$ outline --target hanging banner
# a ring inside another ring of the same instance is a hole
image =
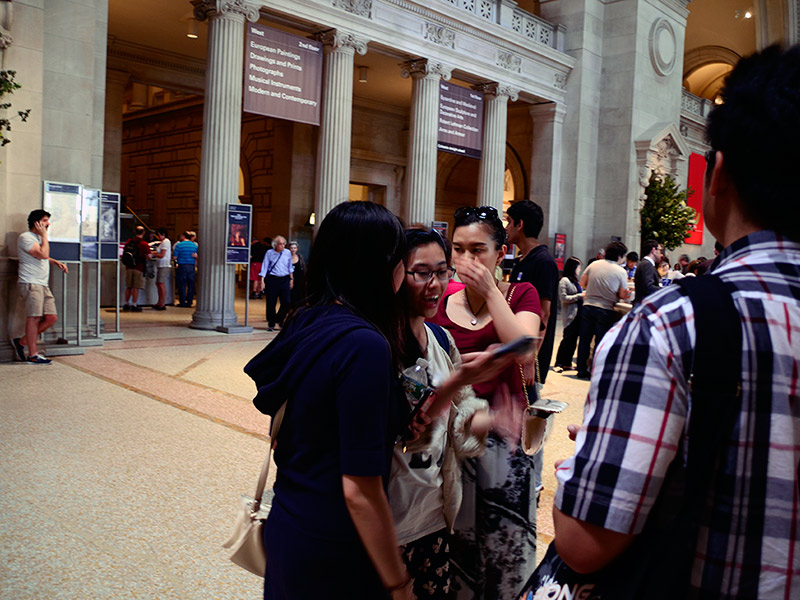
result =
[[[321,98],[323,54],[323,45],[318,42],[248,22],[245,47],[243,111],[313,125],[319,125]]]
[[[685,240],[685,244],[702,245],[703,239],[704,223],[702,209],[704,179],[706,167],[706,161],[704,156],[696,153],[692,153],[689,158],[688,187],[692,189],[694,193],[690,195],[687,201],[687,205],[696,211],[697,221],[692,233]]]
[[[252,206],[244,204],[228,204],[227,209],[226,264],[249,264],[250,260],[250,245],[251,223]]]
[[[554,250],[553,254],[558,270],[563,270],[565,260],[566,248],[566,234],[556,233],[554,237]]]
[[[440,86],[438,128],[438,150],[475,158],[481,158],[483,130],[484,98],[482,93],[447,82],[441,81]]]

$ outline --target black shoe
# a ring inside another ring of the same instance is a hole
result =
[[[588,373],[579,373],[575,376],[579,379],[586,380],[590,380],[590,373],[586,372]]]
[[[273,326],[268,326],[267,331],[270,332],[274,332],[275,330]]]
[[[249,295],[249,299],[253,300],[254,299],[259,299],[259,295],[256,293],[252,293]]]
[[[126,304],[122,306],[122,310],[123,312],[127,312],[131,311],[131,306],[130,306],[127,304]]]
[[[152,308],[153,310],[162,311],[166,310],[166,306],[160,305],[153,305]]]
[[[21,338],[15,338],[11,340],[14,347],[17,359],[20,361],[25,362],[26,358],[25,354],[24,347],[20,342]]]
[[[137,305],[136,306],[132,306],[130,309],[131,312],[142,312],[142,307]]]
[[[34,364],[49,365],[52,361],[38,354],[28,357],[26,362],[29,364]]]

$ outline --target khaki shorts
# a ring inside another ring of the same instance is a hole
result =
[[[48,286],[36,284],[19,283],[19,292],[25,303],[26,317],[41,317],[44,315],[57,315],[55,299]]]
[[[169,273],[171,271],[171,267],[158,267],[157,274],[156,283],[166,283],[168,279]]]
[[[145,282],[143,273],[137,269],[127,268],[126,271],[126,288],[131,289],[135,288],[140,289],[145,289]]]

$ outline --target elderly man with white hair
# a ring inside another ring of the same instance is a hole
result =
[[[267,295],[266,310],[266,315],[268,326],[267,331],[275,331],[276,324],[281,326],[291,304],[291,290],[293,286],[293,275],[294,267],[292,263],[291,253],[286,247],[286,239],[279,235],[273,238],[272,248],[266,252],[259,275],[264,280],[264,287]],[[280,299],[280,308],[276,315],[276,304]]]

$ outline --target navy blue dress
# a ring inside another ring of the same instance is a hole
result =
[[[390,472],[392,446],[407,409],[393,374],[389,347],[384,337],[372,326],[340,305],[305,309],[289,323],[279,336],[244,368],[260,388],[254,403],[263,412],[274,414],[285,398],[289,398],[275,453],[277,472],[272,508],[264,529],[267,564],[264,599],[346,598],[383,599],[388,597],[359,537],[346,506],[342,486],[342,475],[383,477],[385,486]]]

